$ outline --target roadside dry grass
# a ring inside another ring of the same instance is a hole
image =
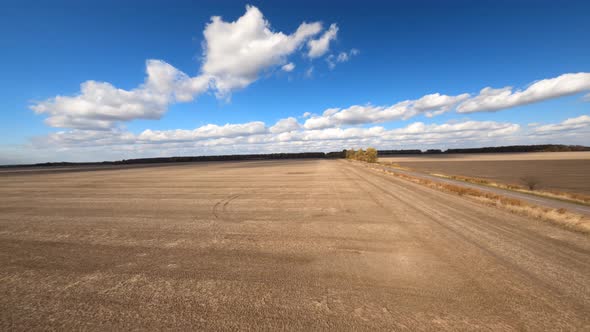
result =
[[[477,184],[520,192],[539,196],[552,198],[579,203],[586,205],[590,205],[590,195],[564,192],[553,190],[530,190],[521,185],[500,183],[484,179],[473,177],[449,175],[437,173],[428,173],[432,175],[439,177],[462,181]]]
[[[371,167],[375,170],[391,175],[435,189],[451,193],[471,199],[482,203],[509,211],[516,214],[530,217],[541,220],[546,221],[567,229],[586,234],[590,234],[590,220],[582,215],[574,213],[562,208],[558,209],[548,208],[536,205],[530,204],[520,200],[496,194],[484,192],[479,190],[458,185],[442,183],[412,176]]]
[[[399,163],[391,162],[385,162],[379,161],[378,164],[382,165],[399,169],[404,170],[413,170],[409,168],[408,167],[404,167],[398,164]]]

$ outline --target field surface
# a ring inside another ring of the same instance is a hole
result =
[[[590,195],[590,152],[549,152],[547,153],[509,153],[487,154],[451,154],[384,157],[378,160],[397,163],[401,166],[424,172],[482,178],[502,183],[523,185],[521,178],[531,176],[539,180],[538,188],[584,194]]]
[[[429,330],[590,330],[590,243],[588,237],[482,205],[342,161],[331,160],[208,163],[173,166],[75,172],[17,172],[0,174],[0,330],[64,329],[119,330],[123,329],[220,330],[238,329]]]

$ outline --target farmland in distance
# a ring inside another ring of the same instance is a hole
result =
[[[379,160],[396,163],[401,166],[424,172],[448,175],[455,175],[481,178],[506,184],[515,184],[522,185],[522,177],[533,177],[539,180],[538,189],[553,190],[590,195],[590,152],[542,152],[536,153],[462,154],[434,154],[428,155],[384,157]]]

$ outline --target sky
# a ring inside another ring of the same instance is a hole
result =
[[[249,1],[5,1],[0,2],[0,164],[66,161],[94,161],[166,156],[317,151],[338,151],[346,148],[419,149],[492,146],[518,144],[590,144],[590,45],[588,41],[590,1]]]

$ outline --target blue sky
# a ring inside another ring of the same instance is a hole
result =
[[[0,163],[11,163],[67,160],[82,161],[153,156],[332,150],[373,145],[379,148],[441,148],[485,145],[547,143],[588,144],[590,136],[590,83],[589,2],[583,1],[369,1],[356,2],[198,1],[58,1],[48,2],[4,1],[0,6],[1,73],[0,88]],[[82,94],[80,84],[87,81],[106,82],[110,87],[91,86],[87,95]],[[145,83],[148,66],[160,72],[150,84]],[[494,92],[494,96],[481,96],[481,88],[508,89]],[[307,33],[295,33],[307,21]],[[282,67],[293,63],[294,69],[288,73]],[[56,104],[56,95],[66,98]],[[211,16],[222,17],[214,24]],[[209,39],[203,35],[209,26]]]

